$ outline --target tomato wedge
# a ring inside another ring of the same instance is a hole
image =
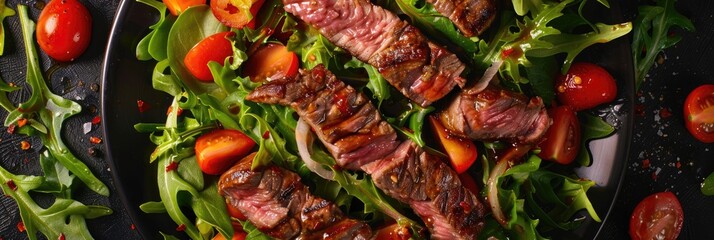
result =
[[[287,50],[286,46],[276,43],[267,43],[250,56],[249,57],[244,66],[244,73],[251,78],[252,81],[257,82],[261,82],[267,80],[279,79],[285,77],[291,77],[296,75],[299,67],[299,59],[295,53]]]
[[[223,24],[232,28],[236,28],[241,29],[246,26],[251,29],[255,29],[255,17],[265,0],[211,0],[210,4],[212,12],[217,19]]]
[[[449,158],[452,166],[456,172],[460,174],[466,171],[475,161],[478,155],[476,145],[469,139],[462,138],[462,137],[450,134],[443,126],[439,120],[432,116],[429,118],[432,128],[439,138],[440,142]]]
[[[671,240],[677,239],[682,227],[683,219],[683,212],[680,203],[675,195],[670,192],[659,192],[651,195],[642,200],[635,208],[630,219],[629,230],[629,234],[633,240],[648,240],[652,239]]]
[[[615,98],[617,94],[617,87],[614,78],[610,75],[608,71],[598,65],[584,62],[579,62],[573,64],[569,69],[566,75],[560,75],[556,81],[556,95],[561,104],[570,106],[573,110],[578,111],[595,107],[601,104],[612,102]]]
[[[707,143],[714,143],[714,85],[709,84],[698,87],[691,92],[685,100],[684,109],[684,116],[687,128],[694,137],[700,141]]]
[[[231,43],[227,38],[234,34],[231,32],[222,32],[209,36],[201,41],[188,52],[184,59],[184,64],[190,73],[199,80],[205,82],[213,82],[213,77],[208,66],[209,62],[214,61],[223,64],[226,58],[233,55],[233,51]]]
[[[172,15],[177,16],[182,12],[188,8],[194,6],[204,4],[206,4],[206,0],[163,0],[164,5],[165,4]]]
[[[574,160],[580,150],[581,132],[579,121],[574,111],[567,106],[556,106],[548,111],[553,120],[553,123],[547,131],[543,140],[538,146],[542,151],[537,155],[543,159],[556,162],[564,165],[569,164]]]
[[[479,186],[471,175],[467,173],[463,173],[458,175],[461,182],[464,187],[472,192],[473,194],[478,196],[480,193]]]
[[[217,175],[222,173],[230,167],[241,158],[248,154],[256,144],[252,139],[240,131],[228,129],[220,129],[201,135],[197,140],[195,146],[196,157],[200,168],[204,173],[212,175]]]

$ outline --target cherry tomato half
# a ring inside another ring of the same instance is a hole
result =
[[[595,64],[582,62],[572,64],[566,75],[560,75],[556,81],[556,95],[561,104],[570,106],[573,110],[578,111],[595,107],[601,104],[612,102],[615,98],[617,94],[617,87],[614,79],[605,69]]]
[[[670,240],[675,240],[681,231],[683,220],[683,212],[680,203],[675,195],[670,192],[659,192],[651,195],[642,200],[635,208],[630,219],[629,234],[633,240],[649,240],[653,239]]]
[[[241,29],[246,26],[251,29],[255,29],[255,23],[256,15],[263,4],[265,0],[237,1],[241,3],[250,3],[250,5],[242,6],[233,5],[236,1],[226,0],[212,0],[210,4],[213,14],[220,22],[229,27]],[[243,9],[249,9],[250,15],[246,13]]]
[[[191,74],[199,80],[206,82],[213,82],[213,77],[208,66],[209,62],[214,61],[223,64],[226,58],[233,55],[233,51],[231,43],[227,38],[233,34],[232,32],[222,32],[210,36],[202,40],[188,52],[184,59],[184,64]]]
[[[277,79],[285,77],[291,77],[296,75],[299,67],[299,59],[295,53],[287,50],[287,48],[283,45],[275,43],[269,43],[263,46],[262,46],[253,54],[249,57],[245,64],[244,73],[250,77],[253,82],[261,82],[267,80]]]
[[[91,37],[92,19],[91,15],[84,5],[76,0],[51,0],[44,8],[39,16],[36,31],[36,38],[40,48],[52,58],[58,61],[72,61],[78,57],[86,50],[89,45]]]
[[[687,128],[692,135],[700,141],[707,143],[714,143],[714,85],[709,84],[698,87],[691,92],[685,100],[684,109],[684,116]]]
[[[400,226],[397,222],[388,226],[382,228],[377,231],[375,235],[374,240],[406,240],[411,238],[411,234],[407,228]]]
[[[206,3],[206,0],[163,0],[164,5],[165,4],[172,15],[177,16],[182,12],[188,8],[194,6],[204,4]]]
[[[537,146],[542,150],[538,155],[538,156],[544,159],[556,162],[564,165],[569,164],[574,160],[580,150],[581,132],[579,121],[574,111],[567,106],[557,106],[547,111],[554,121],[545,134],[544,140]]]
[[[249,137],[240,131],[228,129],[219,129],[202,135],[198,138],[195,144],[195,149],[197,161],[202,171],[207,174],[216,175],[220,174],[226,170],[243,157],[250,153],[256,143]]]
[[[436,134],[441,144],[449,158],[452,166],[456,172],[460,174],[466,171],[475,161],[478,154],[476,146],[471,140],[450,134],[441,123],[439,120],[432,116],[429,119],[433,130]]]

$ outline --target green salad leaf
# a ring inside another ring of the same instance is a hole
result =
[[[87,228],[85,219],[90,219],[111,214],[112,210],[103,206],[85,205],[77,201],[67,198],[57,197],[52,204],[48,208],[44,208],[38,205],[30,196],[29,192],[42,187],[45,182],[46,177],[35,176],[15,175],[0,167],[0,187],[5,195],[10,197],[16,201],[22,221],[31,240],[38,239],[36,234],[39,230],[48,239],[58,239],[62,236],[67,239],[93,239]],[[14,184],[14,188],[10,186]]]
[[[2,23],[5,18],[10,16],[14,16],[16,14],[14,10],[5,5],[5,0],[0,0],[0,56],[3,55],[5,46],[5,29],[3,24]]]
[[[714,195],[714,173],[711,173],[704,181],[702,184],[701,188],[701,192],[705,195],[709,196]]]
[[[94,191],[104,196],[109,196],[109,189],[89,169],[85,164],[71,153],[61,138],[61,130],[63,122],[68,118],[80,112],[82,107],[77,103],[52,93],[46,83],[41,70],[33,38],[35,30],[35,23],[28,17],[26,5],[18,5],[18,9],[27,59],[27,73],[26,80],[32,90],[30,98],[16,108],[11,104],[7,107],[11,109],[5,121],[5,126],[13,124],[22,118],[31,119],[29,126],[24,126],[30,131],[19,131],[28,135],[38,135],[51,154],[55,158],[79,179]]]
[[[586,112],[582,112],[578,113],[581,130],[581,149],[575,159],[575,162],[582,166],[590,166],[592,163],[592,155],[591,151],[588,146],[588,144],[591,140],[603,138],[608,136],[612,134],[615,130],[615,128],[603,120],[599,117]]]
[[[176,19],[173,15],[167,14],[167,7],[161,2],[154,0],[135,0],[138,2],[145,4],[154,8],[159,12],[159,20],[153,25],[148,28],[153,30],[139,41],[136,50],[137,59],[142,60],[148,60],[153,58],[154,60],[161,61],[166,59],[168,55],[166,45],[168,41],[168,35],[171,28]]]
[[[654,64],[657,57],[663,50],[672,46],[679,42],[683,38],[678,35],[669,35],[672,28],[677,27],[687,31],[694,31],[695,27],[689,19],[677,12],[674,5],[677,0],[657,0],[657,6],[647,5],[639,6],[638,10],[639,14],[634,22],[634,28],[632,46],[636,76],[635,81],[638,90],[644,80],[646,75]]]

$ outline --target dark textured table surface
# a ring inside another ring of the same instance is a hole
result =
[[[682,13],[692,19],[697,29],[696,33],[678,33],[685,37],[678,45],[665,51],[659,64],[651,72],[636,99],[636,111],[633,139],[623,186],[613,211],[604,226],[603,239],[626,239],[629,219],[632,210],[639,201],[651,193],[662,191],[673,191],[679,198],[684,209],[685,221],[680,239],[714,239],[714,230],[710,230],[714,212],[714,197],[703,196],[699,189],[702,179],[714,170],[714,144],[703,144],[691,137],[683,125],[682,106],[688,92],[701,84],[714,83],[714,62],[710,59],[714,51],[714,2],[703,0],[680,0],[677,6]],[[76,61],[66,66],[60,66],[56,72],[47,78],[55,93],[76,101],[83,107],[82,112],[68,120],[63,130],[63,136],[70,150],[86,163],[115,193],[108,165],[102,155],[102,145],[91,144],[88,139],[92,136],[103,137],[101,129],[96,126],[87,134],[83,133],[82,124],[89,122],[99,114],[99,91],[101,62],[115,10],[119,4],[118,0],[80,0],[88,7],[93,17],[93,36],[89,50]],[[86,204],[97,204],[111,207],[115,211],[112,215],[88,221],[89,228],[95,238],[104,239],[138,239],[139,235],[132,227],[132,223],[116,194],[107,198],[99,196],[86,189],[79,188],[74,197]],[[3,127],[0,132],[0,164],[13,173],[30,174],[40,174],[38,164],[39,140],[18,135],[9,135]],[[4,21],[8,32],[6,41],[7,45],[4,56],[0,57],[0,75],[6,81],[18,84],[24,88],[10,96],[14,103],[26,99],[30,94],[24,82],[25,60],[17,17],[10,17]],[[17,225],[20,220],[15,204],[11,198],[0,197],[0,239],[26,239],[26,234],[18,232]],[[14,9],[18,2],[36,7],[36,0],[8,0],[7,4]],[[41,60],[44,70],[56,64],[41,53]],[[22,151],[19,146],[22,140],[31,141],[32,150]],[[87,153],[89,148],[96,148],[100,154],[93,156]],[[39,12],[38,8],[32,8],[31,16],[35,20]],[[6,112],[2,112],[0,119],[4,119]],[[644,167],[643,162],[649,162],[649,167]]]

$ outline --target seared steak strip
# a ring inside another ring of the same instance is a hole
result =
[[[416,28],[401,20],[394,14],[378,6],[372,4],[367,0],[283,0],[285,10],[316,28],[334,44],[346,50],[351,54],[361,60],[375,66],[390,84],[397,88],[407,97],[421,106],[427,106],[440,99],[451,91],[456,84],[464,86],[466,80],[459,76],[465,68],[464,64],[451,52],[431,42]]]
[[[443,15],[450,19],[461,32],[467,37],[477,36],[487,29],[493,21],[496,15],[496,4],[495,0],[426,0],[430,3],[433,4],[434,8]]]
[[[281,239],[369,239],[372,233],[370,228],[366,223],[345,217],[341,211],[335,204],[311,194],[308,188],[301,183],[298,175],[290,171],[273,166],[257,171],[250,170],[255,152],[239,161],[236,165],[222,175],[219,181],[219,193],[228,199],[229,203],[239,210],[261,231],[270,236]]]
[[[392,153],[399,144],[396,133],[387,122],[383,121],[380,114],[365,95],[339,80],[321,64],[309,71],[300,70],[300,74],[293,78],[285,78],[269,82],[257,88],[245,98],[248,100],[263,103],[287,105],[295,109],[299,116],[305,120],[317,134],[320,139],[342,168],[357,170],[364,164],[380,159]]]
[[[362,168],[372,176],[375,185],[389,195],[402,202],[409,204],[412,208],[424,221],[430,230],[432,239],[475,239],[483,227],[485,210],[484,206],[471,191],[464,187],[458,177],[457,173],[439,159],[425,152],[412,141],[408,140],[401,144],[394,154],[384,159],[366,165]]]
[[[409,140],[398,146],[394,130],[385,122],[380,119],[379,114],[365,96],[344,84],[322,66],[322,64],[309,71],[301,70],[298,77],[273,81],[255,89],[247,98],[252,101],[290,105],[318,133],[318,137],[326,144],[335,158],[344,159],[344,154],[339,154],[341,149],[367,149],[347,161],[337,161],[342,164],[348,163],[351,169],[362,169],[371,174],[376,185],[390,196],[411,206],[414,210],[426,223],[434,238],[473,239],[480,231],[483,225],[484,207],[473,194],[462,185],[456,173],[439,159],[426,153]],[[355,138],[338,136],[333,138],[334,129],[327,126],[349,126],[357,123],[370,127],[363,127],[365,134],[356,134],[363,137]],[[341,145],[330,145],[336,139]]]
[[[543,103],[539,97],[535,97],[529,100],[525,95],[501,89],[494,86],[490,86],[478,93],[467,90],[462,91],[454,100],[448,108],[439,113],[440,120],[446,128],[457,134],[477,140],[488,140],[505,139],[519,143],[538,143],[549,127],[551,122]]]

